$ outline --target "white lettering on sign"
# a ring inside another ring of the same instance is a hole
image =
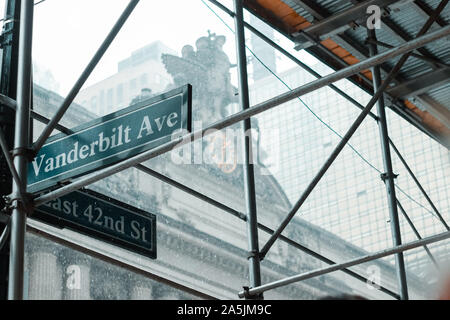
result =
[[[131,142],[133,138],[137,140],[161,131],[166,128],[173,128],[179,121],[179,115],[176,111],[153,119],[148,116],[144,116],[141,121],[140,128],[136,137],[132,137],[130,131],[133,129],[128,126],[121,125],[111,129],[109,133],[101,132],[97,135],[95,140],[88,143],[82,144],[78,141],[73,143],[71,148],[66,152],[53,156],[49,156],[45,153],[38,156],[33,159],[32,164],[33,172],[36,177],[43,172],[48,173],[58,169],[85,159],[108,151]]]
[[[143,136],[147,136],[153,134],[154,132],[153,128],[159,132],[161,132],[161,131],[165,125],[170,128],[177,124],[178,120],[175,120],[178,118],[178,114],[175,112],[171,112],[168,116],[166,115],[153,119],[154,125],[152,125],[152,123],[149,117],[148,116],[144,116],[143,120],[142,120],[139,132],[137,138],[138,139],[142,138]]]
[[[131,227],[132,231],[131,233],[131,237],[136,240],[140,240],[146,242],[148,242],[147,237],[147,230],[145,227],[141,227],[140,223],[138,221],[134,220],[132,221],[131,222]]]
[[[127,219],[122,215],[111,216],[100,207],[92,204],[81,203],[81,207],[77,201],[63,200],[58,198],[42,205],[62,213],[60,217],[65,217],[69,220],[73,220],[73,218],[77,218],[77,221],[83,221],[89,224],[96,229],[102,229],[105,231],[112,231],[132,238],[133,239],[141,242],[150,243],[150,237],[151,227],[144,222],[133,219]]]
[[[119,127],[112,129],[112,133],[110,136],[106,136],[104,132],[99,133],[97,139],[88,144],[80,145],[78,141],[73,144],[71,149],[66,153],[59,154],[54,157],[48,157],[45,153],[33,159],[32,164],[35,176],[39,175],[42,169],[46,173],[65,166],[96,155],[97,153],[101,153],[130,142],[131,140],[129,134],[131,129],[128,125],[124,128],[121,124]]]

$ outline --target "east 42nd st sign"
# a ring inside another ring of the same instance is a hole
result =
[[[27,187],[29,192],[39,192],[52,187],[59,183],[108,166],[168,142],[174,134],[185,130],[191,132],[191,86],[187,85],[92,121],[76,128],[72,129],[73,133],[69,135],[59,134],[51,137],[28,165]]]
[[[156,216],[152,214],[113,199],[91,190],[82,190],[73,192],[51,201],[36,208],[33,214],[34,218],[61,228],[68,228],[79,232],[89,236],[146,256],[155,259],[157,254],[156,237]]]

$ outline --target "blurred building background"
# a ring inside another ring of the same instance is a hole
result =
[[[248,283],[247,238],[245,222],[133,167],[89,187],[110,197],[156,214],[158,218],[158,259],[152,260],[68,230],[60,230],[30,218],[34,231],[27,232],[26,289],[28,299],[164,299],[193,298],[187,287],[215,297],[235,299],[242,286]],[[211,12],[198,16],[187,15],[179,9],[184,1],[168,1],[163,4],[176,8],[181,14],[167,25],[160,21],[161,29],[149,34],[149,44],[115,60],[116,73],[82,89],[60,124],[72,128],[186,83],[193,83],[194,117],[205,125],[239,110],[237,100],[235,57],[231,53],[233,46],[224,46],[225,39],[233,43],[233,34],[218,21],[210,24]],[[379,176],[383,167],[377,124],[368,117],[360,128],[283,233],[286,237],[338,263],[393,246],[385,188]],[[252,118],[252,126],[258,131],[254,138],[257,159],[255,179],[259,222],[272,229],[276,228],[306,187],[357,115],[360,110],[328,88],[323,88]],[[450,153],[447,149],[387,108],[390,136],[446,220],[450,220]],[[240,212],[245,212],[242,170],[240,165],[227,166],[220,162],[212,163],[176,165],[168,154],[143,163],[150,168]],[[264,42],[247,33],[251,106],[313,80],[307,72],[284,59]],[[267,299],[314,299],[326,295],[352,293],[375,299],[393,298],[340,271],[266,292]],[[394,170],[397,175],[397,196],[423,237],[434,235],[445,230],[397,158],[393,154]],[[262,262],[262,282],[266,283],[328,265],[279,239]],[[57,93],[61,86],[51,72],[61,69],[57,63],[46,69],[36,63],[34,70],[34,110],[50,119],[64,99]],[[436,270],[422,247],[405,252],[410,298],[427,298],[436,278]],[[360,275],[375,281],[393,292],[398,292],[393,256],[350,268]],[[363,105],[371,96],[346,79],[335,84]],[[155,30],[151,16],[160,12],[140,10],[134,27],[143,30]],[[450,240],[428,246],[440,263],[449,259]],[[277,43],[278,33],[251,15],[245,20]],[[171,48],[163,42],[173,39],[162,35],[162,27],[170,31],[185,42],[185,46]],[[416,237],[404,218],[400,217],[403,242],[414,241]],[[202,25],[202,33],[195,32],[196,42],[192,41],[189,27],[203,19],[217,36]],[[323,76],[333,71],[317,61],[310,66]],[[52,10],[41,6],[36,15],[43,25]],[[79,33],[71,30],[61,38],[76,46]],[[211,140],[197,143],[197,150],[211,155]],[[54,49],[45,42],[35,41],[34,46],[48,51]],[[34,120],[34,137],[38,136],[43,125]],[[130,28],[122,39],[128,40],[137,34]],[[264,244],[269,234],[259,231],[260,244]],[[96,17],[87,27],[94,31],[99,22]],[[60,49],[53,34],[47,38]],[[262,1],[269,5],[277,1]],[[350,2],[335,3],[350,6]]]

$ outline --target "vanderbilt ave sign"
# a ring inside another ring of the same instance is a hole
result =
[[[59,134],[51,137],[28,166],[28,192],[39,192],[54,186],[59,183],[108,166],[170,141],[172,134],[184,130],[191,131],[191,85],[187,85],[100,118],[73,129],[71,135]]]

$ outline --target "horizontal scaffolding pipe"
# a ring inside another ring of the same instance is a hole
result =
[[[450,26],[415,39],[401,45],[396,48],[386,51],[368,59],[306,84],[286,93],[280,95],[242,111],[236,113],[220,121],[214,123],[202,129],[180,137],[153,149],[149,150],[138,155],[79,179],[68,185],[41,196],[35,199],[35,205],[40,205],[86,186],[114,174],[172,150],[185,144],[190,143],[196,140],[214,132],[225,128],[248,118],[263,112],[296,98],[328,85],[329,84],[348,77],[354,74],[395,57],[403,54],[450,34]]]
[[[450,67],[450,65],[442,62],[436,59],[421,55],[422,54],[417,54],[413,52],[410,56],[424,61],[427,62],[438,65],[445,68]],[[394,46],[378,40],[372,39],[366,39],[366,42],[369,43],[384,47],[389,49],[394,48]]]
[[[280,235],[279,239],[296,248],[317,259],[330,265],[335,265],[336,262],[310,249],[287,237],[283,235]],[[356,279],[368,284],[370,280],[349,269],[344,268],[339,270],[351,276]],[[400,296],[396,293],[378,284],[378,290],[391,296],[398,300],[400,299]],[[269,234],[273,234],[274,230],[261,224],[257,224],[259,228]]]
[[[139,2],[139,0],[131,0],[105,39],[84,70],[55,114],[48,125],[44,129],[34,145],[33,150],[37,153],[44,144],[73,101],[80,90],[102,57],[133,11],[136,6]]]
[[[259,294],[266,291],[290,284],[308,279],[340,270],[371,261],[409,250],[429,244],[444,240],[450,238],[450,233],[449,231],[432,236],[388,249],[383,250],[376,253],[367,255],[362,257],[351,260],[347,262],[315,270],[276,281],[257,287],[251,288],[246,292],[242,291],[237,294],[241,298],[248,294],[252,295]]]

